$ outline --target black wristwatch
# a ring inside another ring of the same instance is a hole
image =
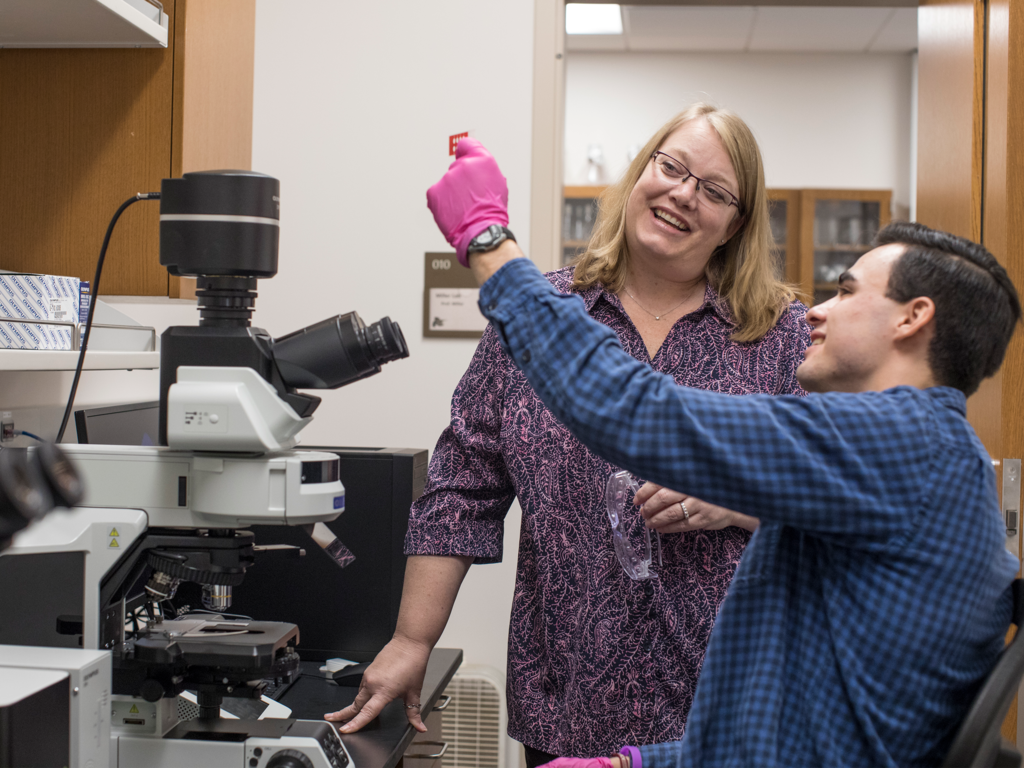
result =
[[[506,240],[516,241],[516,239],[511,231],[507,228],[496,224],[492,224],[485,230],[472,239],[467,248],[467,253],[480,253],[490,251],[496,248]]]

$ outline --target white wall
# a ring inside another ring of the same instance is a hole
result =
[[[532,87],[533,0],[445,0],[444,4],[404,0],[388,3],[257,0],[253,169],[279,177],[282,187],[280,269],[278,277],[260,283],[255,322],[277,336],[341,312],[356,310],[369,323],[387,314],[403,327],[411,357],[385,365],[381,375],[329,393],[303,437],[307,443],[432,448],[449,419],[450,397],[476,346],[473,340],[425,340],[422,336],[423,253],[448,249],[425,205],[425,192],[448,168],[448,136],[467,130],[494,151],[509,182],[511,221],[519,241],[529,243],[530,127]],[[504,564],[472,568],[441,645],[464,648],[466,662],[489,664],[504,673],[508,624],[519,530],[517,508],[507,520]]]
[[[750,125],[761,145],[768,187],[877,188],[894,190],[894,203],[908,207],[911,201],[912,114],[914,94],[912,54],[800,54],[573,52],[566,55],[565,184],[587,184],[587,145],[603,145],[607,173],[602,183],[616,180],[625,168],[630,145],[643,145],[658,127],[691,102],[702,100],[734,110]]]

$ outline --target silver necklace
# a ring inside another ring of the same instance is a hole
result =
[[[656,321],[660,320],[662,316],[666,315],[678,308],[690,298],[689,296],[685,298],[676,305],[669,309],[664,311],[660,314],[657,315],[647,309],[623,286],[623,291],[629,296],[638,307],[646,313],[653,317]]]

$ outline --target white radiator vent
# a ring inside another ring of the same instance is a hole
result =
[[[507,768],[507,716],[504,679],[498,671],[485,665],[464,665],[456,674],[444,692],[452,700],[444,712],[442,726],[443,740],[450,746],[442,759],[443,768]]]

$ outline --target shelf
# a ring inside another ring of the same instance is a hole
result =
[[[606,188],[603,184],[597,186],[567,186],[563,187],[563,197],[566,199],[598,199]]]
[[[0,13],[0,48],[166,48],[168,40],[168,16],[147,0],[4,0]]]
[[[864,253],[871,249],[871,246],[867,244],[859,244],[855,245],[847,244],[822,244],[816,243],[814,246],[816,252],[841,252]]]
[[[0,349],[0,371],[72,371],[76,369],[79,353],[74,351],[22,350]],[[159,351],[140,352],[90,351],[86,353],[84,370],[105,370],[158,369],[160,360]]]
[[[563,247],[582,248],[586,248],[589,244],[589,240],[564,240],[562,244]]]

